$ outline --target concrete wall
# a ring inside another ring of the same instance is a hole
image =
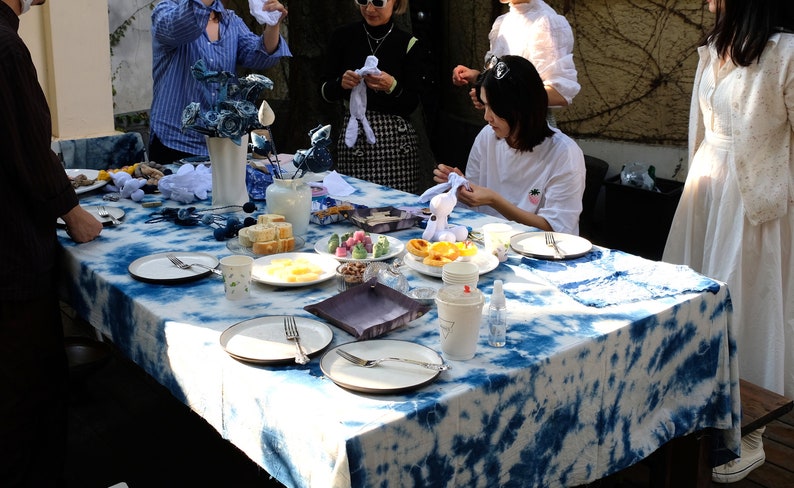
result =
[[[34,7],[20,18],[20,34],[29,47],[38,71],[39,79],[47,97],[52,115],[54,137],[68,139],[112,134],[114,130],[110,73],[110,58],[108,48],[108,21],[106,0],[74,0],[70,1],[48,2],[44,5]]]

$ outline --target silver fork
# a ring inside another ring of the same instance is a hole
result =
[[[554,250],[554,255],[556,259],[563,259],[564,255],[559,248],[557,244],[553,232],[545,232],[545,238],[547,247],[552,247]]]
[[[384,361],[394,361],[413,364],[429,369],[437,371],[445,371],[452,367],[448,364],[441,364],[425,362],[405,358],[389,357],[368,360],[361,358],[341,349],[336,349],[337,354],[355,365],[367,368],[373,367]]]
[[[182,261],[177,257],[173,254],[169,253],[165,256],[176,266],[181,269],[189,269],[194,266],[197,266],[206,269],[215,274],[221,276],[223,275],[222,271],[216,268],[209,267],[200,263],[186,263]]]
[[[98,209],[98,215],[101,217],[106,218],[110,218],[112,223],[112,224],[117,225],[121,224],[121,221],[116,218],[113,214],[109,212],[105,206],[99,206]]]
[[[286,316],[284,319],[284,325],[286,338],[291,341],[294,341],[297,349],[297,353],[295,357],[295,362],[299,364],[306,364],[311,360],[304,353],[300,344],[300,338],[294,316]]]

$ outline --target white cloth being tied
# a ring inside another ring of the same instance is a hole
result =
[[[443,183],[440,183],[426,190],[419,198],[419,202],[426,202],[435,196],[447,192],[456,195],[457,191],[460,186],[464,186],[468,189],[470,189],[468,180],[464,177],[456,173],[449,172],[447,181]]]
[[[376,141],[374,133],[365,115],[367,106],[366,84],[363,81],[352,89],[350,99],[350,117],[345,134],[345,142],[348,147],[354,147],[358,136],[358,123],[362,126],[368,143],[373,145]],[[379,75],[382,72],[377,68],[378,62],[378,57],[371,55],[366,58],[365,65],[361,68],[354,71],[362,77],[371,74]]]
[[[272,11],[264,11],[263,8],[266,0],[249,0],[249,6],[250,12],[260,25],[266,24],[271,26],[277,24],[281,16],[281,12],[276,10]]]

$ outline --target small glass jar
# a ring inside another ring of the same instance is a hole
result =
[[[299,179],[286,179],[274,178],[272,184],[267,187],[265,197],[266,199],[267,213],[283,215],[292,225],[294,234],[303,237],[307,232],[311,213],[312,197],[311,189],[306,183]]]
[[[359,261],[350,261],[339,265],[336,270],[337,289],[341,292],[345,291],[364,282],[364,278],[365,272],[368,267],[368,263]]]
[[[382,262],[373,262],[367,267],[363,278],[365,282],[374,277],[377,277],[377,281],[396,290],[401,293],[406,293],[409,287],[407,278],[402,274],[396,266],[390,266]]]

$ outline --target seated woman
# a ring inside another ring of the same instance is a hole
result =
[[[480,101],[485,107],[484,119],[488,122],[475,139],[469,155],[465,176],[470,184],[470,189],[461,186],[457,195],[460,202],[481,212],[498,216],[543,230],[578,234],[585,180],[584,156],[576,142],[558,130],[550,127],[546,120],[548,97],[542,81],[533,64],[521,56],[503,56],[494,66],[483,73],[475,87]],[[434,180],[439,183],[446,182],[450,171],[462,174],[459,169],[441,164],[434,171]]]

